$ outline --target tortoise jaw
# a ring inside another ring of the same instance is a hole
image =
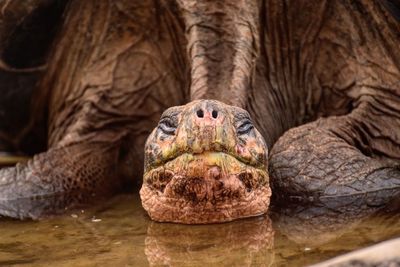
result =
[[[265,213],[268,209],[271,192],[268,183],[268,175],[266,170],[258,169],[243,163],[231,156],[221,152],[207,153],[194,155],[184,154],[155,169],[148,171],[144,177],[144,182],[140,193],[143,205],[153,220],[193,224],[223,222],[245,217],[255,216]]]

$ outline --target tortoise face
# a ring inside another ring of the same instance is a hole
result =
[[[145,169],[143,185],[140,192],[143,206],[153,220],[184,223],[208,223],[229,221],[239,218],[259,215],[264,213],[268,210],[270,194],[269,179],[267,171],[267,148],[261,134],[254,128],[248,113],[243,109],[212,100],[197,100],[182,106],[170,108],[164,112],[157,127],[153,131],[145,144]]]

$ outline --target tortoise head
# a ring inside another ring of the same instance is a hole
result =
[[[267,169],[267,161],[268,151],[264,140],[261,135],[253,125],[248,112],[240,108],[228,105],[212,100],[197,100],[183,106],[171,107],[164,112],[157,127],[153,131],[148,138],[145,147],[145,168],[143,184],[140,193],[143,206],[153,220],[184,223],[209,223],[229,221],[240,218],[254,216],[265,213],[268,209],[271,192],[269,186],[269,179]]]

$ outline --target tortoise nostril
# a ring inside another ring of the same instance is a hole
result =
[[[199,111],[198,109],[196,113],[199,118],[203,118],[204,117],[204,113],[202,109],[199,109]]]
[[[212,112],[212,116],[215,120],[218,116],[218,111],[214,110]]]

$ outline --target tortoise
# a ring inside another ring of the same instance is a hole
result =
[[[70,0],[66,7],[61,28],[55,38],[47,60],[47,67],[37,86],[33,103],[44,103],[48,134],[47,151],[36,155],[29,161],[0,171],[0,215],[21,218],[38,218],[98,198],[105,198],[144,176],[141,194],[143,206],[153,220],[185,223],[203,223],[222,222],[267,213],[272,192],[274,203],[297,203],[356,209],[360,207],[384,205],[399,197],[400,188],[400,97],[399,10],[397,2],[372,0],[296,1],[264,0],[222,1],[200,0],[88,1]],[[3,14],[7,12],[7,6],[2,6]]]

